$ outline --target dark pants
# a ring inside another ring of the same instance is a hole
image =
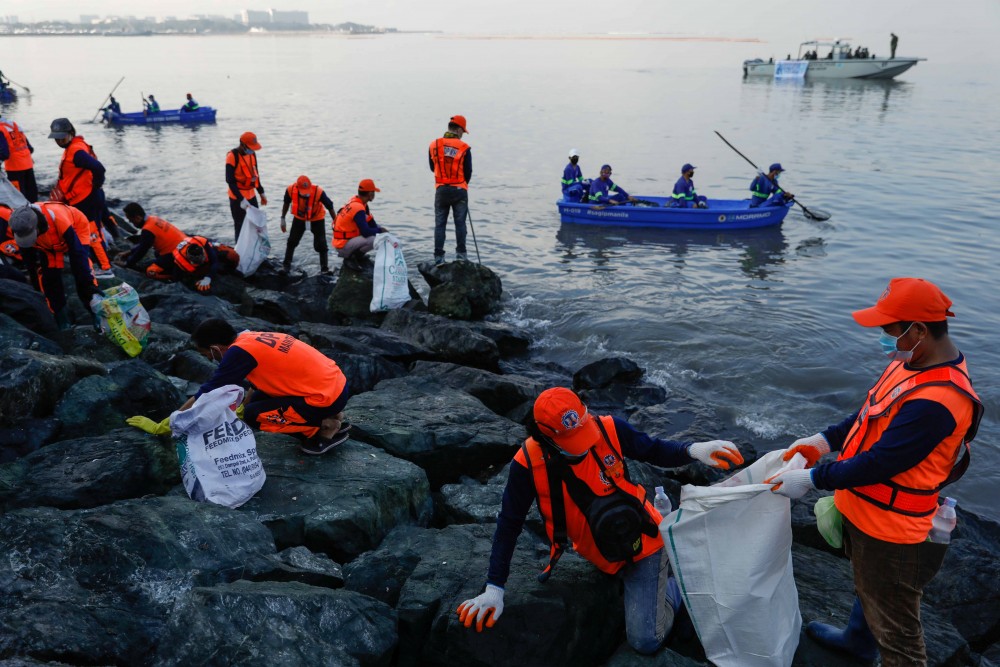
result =
[[[324,220],[309,221],[309,225],[313,238],[313,248],[319,254],[321,270],[328,270],[328,248],[325,233]],[[306,221],[298,218],[293,218],[285,253],[284,260],[285,268],[290,267],[294,252],[305,232]]]
[[[16,171],[7,171],[7,179],[18,188],[21,193],[29,202],[34,203],[38,201],[38,189],[33,168],[31,169]]]
[[[230,199],[230,207],[232,216],[234,223],[234,245],[238,240],[241,229],[246,216],[246,211],[240,207],[240,199]],[[250,205],[258,206],[258,201],[256,197],[248,200]]]
[[[869,626],[879,646],[883,667],[926,665],[927,659],[920,617],[920,606],[923,589],[933,578],[942,564],[948,545],[925,542],[914,544],[899,544],[882,541],[865,534],[844,518],[844,545],[846,554],[851,561],[856,591]]]
[[[435,197],[435,212],[434,257],[442,257],[446,254],[444,248],[449,211],[453,211],[456,239],[456,253],[466,254],[466,219],[468,215],[468,193],[466,189],[448,185],[444,185],[436,188]]]
[[[273,397],[258,391],[253,392],[250,400],[245,406],[244,421],[263,431],[285,433],[307,437],[311,437],[317,433],[324,419],[333,418],[344,410],[350,396],[349,385],[345,386],[339,397],[329,406],[318,407],[307,404],[303,397],[293,396],[283,396]]]
[[[103,220],[106,207],[105,196],[103,190],[99,188],[95,188],[85,199],[73,205],[86,216],[88,220],[95,223],[99,230],[103,229]]]

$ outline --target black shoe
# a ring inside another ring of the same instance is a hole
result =
[[[333,272],[327,267],[325,267],[320,270],[320,275],[329,276],[333,274]]]
[[[330,439],[325,439],[317,435],[305,441],[297,446],[300,452],[311,455],[319,455],[323,454],[348,440],[348,434],[345,430],[343,433],[339,432],[335,434]]]
[[[283,265],[278,271],[278,275],[284,276],[288,275],[288,274],[290,270],[290,265]]]
[[[343,268],[356,272],[361,273],[363,270],[362,266],[358,263],[354,255],[352,255],[343,260]]]

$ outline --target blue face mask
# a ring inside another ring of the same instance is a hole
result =
[[[248,148],[245,149],[246,154],[250,155],[254,155],[255,153],[256,152],[252,149]]]
[[[898,340],[905,335],[913,325],[912,323],[900,336],[894,337],[890,335],[883,330],[880,335],[879,340],[883,353],[887,355],[891,361],[908,361],[912,357],[913,351],[919,343],[909,350],[905,351],[899,350],[897,347]]]

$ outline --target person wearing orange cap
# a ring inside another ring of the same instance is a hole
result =
[[[256,153],[261,147],[255,133],[247,131],[241,135],[239,146],[229,151],[226,156],[226,179],[231,212],[234,223],[235,238],[237,242],[249,206],[259,206],[256,194],[260,194],[260,205],[267,206],[267,201],[258,171]]]
[[[468,209],[468,185],[472,176],[472,159],[470,146],[462,140],[462,136],[468,133],[466,118],[460,114],[450,117],[447,130],[442,137],[431,142],[429,149],[429,159],[430,169],[434,173],[436,186],[434,208],[435,214],[434,256],[436,265],[444,262],[445,252],[444,248],[449,210],[453,215],[456,239],[456,259],[467,260],[466,242]]]
[[[289,273],[295,249],[304,234],[307,220],[313,237],[313,245],[320,258],[321,274],[329,274],[328,259],[328,248],[325,236],[324,221],[325,216],[324,208],[329,211],[332,218],[336,217],[333,202],[320,186],[314,185],[306,175],[300,175],[297,180],[286,188],[281,216],[281,231],[286,232],[286,217],[290,207],[293,216],[292,227],[287,244],[281,273]]]
[[[191,112],[195,111],[199,109],[199,105],[196,100],[194,100],[191,93],[186,93],[186,102],[181,108],[181,112]]]
[[[872,662],[880,652],[884,667],[928,664],[919,613],[922,592],[941,566],[948,546],[928,541],[941,489],[960,478],[969,465],[969,443],[974,439],[984,408],[971,384],[965,357],[949,337],[947,317],[953,317],[951,300],[931,281],[909,277],[892,279],[874,306],[852,313],[860,326],[882,328],[878,343],[891,361],[867,395],[860,410],[825,431],[794,441],[785,456],[786,460],[801,452],[811,469],[788,471],[768,480],[774,492],[797,499],[812,489],[833,490],[835,506],[843,516],[845,553],[851,561],[857,595],[846,629],[812,621],[805,631],[819,643]],[[816,465],[820,458],[831,451],[840,451],[835,462]]]
[[[376,234],[383,233],[387,230],[377,224],[370,211],[369,204],[375,197],[375,192],[380,192],[371,179],[364,179],[359,182],[357,195],[351,198],[345,206],[340,209],[334,219],[333,236],[333,245],[336,249],[338,256],[344,259],[344,266],[355,271],[362,271],[367,260],[366,254],[373,249]]]
[[[636,430],[619,417],[591,415],[574,391],[557,386],[541,393],[535,401],[527,439],[512,460],[498,518],[484,592],[458,606],[459,621],[467,627],[493,627],[503,613],[505,588],[515,545],[533,500],[537,500],[550,546],[550,562],[538,579],[545,581],[563,552],[570,544],[577,553],[607,573],[623,578],[627,642],[639,653],[650,654],[659,649],[671,629],[680,598],[657,527],[662,519],[642,486],[630,480],[626,459],[634,459],[666,467],[682,466],[696,461],[725,470],[744,462],[735,444],[720,440],[691,444],[655,438]]]

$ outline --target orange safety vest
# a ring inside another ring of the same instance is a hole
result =
[[[146,220],[143,225],[142,230],[150,232],[154,238],[153,244],[156,255],[163,255],[172,253],[177,247],[179,243],[185,240],[186,235],[175,226],[163,219],[156,216],[147,216]]]
[[[199,236],[187,237],[180,241],[172,251],[172,253],[175,263],[183,270],[189,273],[194,273],[203,268],[208,267],[208,257],[207,246],[209,243],[206,238]],[[186,256],[185,250],[190,245],[195,246],[199,246],[203,249],[206,259],[205,264],[196,266],[189,262]]]
[[[39,234],[34,247],[46,255],[49,267],[61,269],[65,266],[64,255],[69,249],[64,239],[65,232],[68,228],[73,228],[82,246],[86,247],[90,245],[91,233],[91,223],[81,211],[65,204],[53,202],[35,204],[45,217],[48,228],[45,233]]]
[[[29,170],[33,168],[33,159],[29,148],[27,139],[16,123],[12,121],[0,121],[0,130],[7,142],[10,150],[10,157],[3,163],[8,172]]]
[[[289,396],[302,396],[307,404],[317,407],[330,406],[339,398],[346,385],[346,377],[336,363],[311,346],[287,334],[272,332],[243,331],[232,345],[245,351],[256,360],[257,365],[245,378],[259,390],[272,397]]]
[[[608,436],[607,441],[603,438],[590,449],[584,460],[571,466],[572,474],[583,482],[595,496],[604,497],[620,491],[636,498],[648,514],[653,526],[658,526],[662,518],[646,497],[645,488],[629,481],[612,416],[599,417]],[[528,438],[513,460],[528,469],[533,477],[538,507],[543,518],[550,545],[550,563],[545,572],[550,571],[565,548],[556,532],[556,524],[553,508],[553,499],[547,462],[548,456],[558,456],[548,453],[534,438]],[[574,550],[604,572],[614,574],[626,565],[627,561],[607,561],[598,548],[586,516],[574,501],[565,485],[562,485],[566,536],[571,542]],[[661,538],[654,529],[655,536],[643,534],[641,549],[633,561],[640,560],[657,552],[664,546]]]
[[[301,191],[297,184],[293,184],[287,188],[291,201],[291,211],[293,218],[309,221],[319,221],[324,219],[325,215],[324,209],[320,200],[324,193],[322,189],[316,185],[312,185],[309,189]],[[300,196],[304,193],[310,195],[307,197]]]
[[[469,149],[469,145],[457,138],[443,137],[431,142],[429,150],[434,166],[434,171],[436,186],[449,185],[467,189],[468,185],[465,180],[464,171],[464,158]]]
[[[355,216],[363,209],[366,213],[366,220],[370,224],[374,221],[373,217],[365,203],[356,195],[350,199],[346,205],[339,210],[334,220],[332,245],[339,249],[344,247],[349,239],[359,236],[360,231],[355,221]]]
[[[838,461],[843,461],[868,450],[879,440],[903,405],[913,399],[933,400],[947,408],[955,420],[956,428],[921,462],[886,482],[835,491],[835,504],[842,514],[867,535],[884,541],[901,544],[913,544],[925,541],[938,505],[939,490],[962,475],[968,465],[968,443],[973,440],[983,413],[983,404],[973,390],[964,359],[960,364],[939,366],[924,370],[907,368],[903,362],[892,361],[869,392],[865,402],[844,442]],[[965,451],[960,462],[958,456],[963,446]]]
[[[21,260],[20,250],[9,227],[9,218],[13,211],[5,205],[0,205],[0,219],[4,220],[4,224],[0,226],[4,233],[0,237],[0,253],[12,258]]]
[[[226,164],[234,167],[237,186],[243,198],[250,200],[256,196],[256,190],[260,185],[256,154],[240,154],[236,148],[228,152],[226,158]],[[229,198],[234,200],[238,198],[229,190]]]
[[[84,141],[82,136],[75,136],[65,150],[59,169],[59,178],[56,186],[63,194],[64,201],[72,205],[82,201],[93,192],[93,172],[77,167],[73,162],[76,153],[83,150],[96,159],[96,155],[91,146]]]

